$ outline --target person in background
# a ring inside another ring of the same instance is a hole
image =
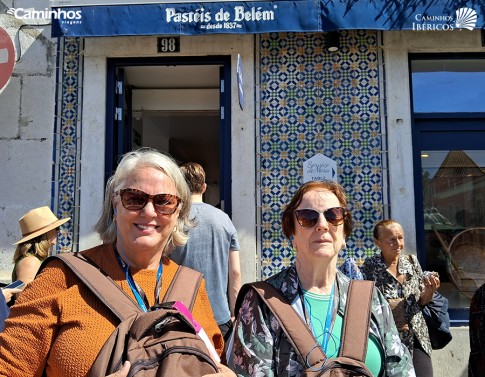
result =
[[[5,321],[9,315],[10,310],[8,306],[8,304],[12,298],[14,294],[18,293],[22,291],[22,289],[18,288],[3,288],[1,289],[0,302],[0,332],[3,331],[4,325],[5,325]]]
[[[81,252],[84,256],[93,262],[145,311],[162,301],[179,266],[167,257],[175,246],[182,246],[188,238],[185,232],[190,208],[190,192],[178,166],[172,158],[155,150],[147,148],[124,154],[114,174],[107,182],[102,213],[96,228],[103,244]],[[12,308],[4,330],[0,335],[0,377],[64,376],[75,377],[85,377],[103,345],[119,323],[118,319],[62,261],[56,260],[48,264],[24,290]],[[195,320],[202,326],[215,349],[221,355],[224,347],[223,338],[215,321],[203,281],[196,296],[192,314]],[[111,376],[126,377],[130,366],[126,361],[121,370]]]
[[[41,264],[50,254],[50,249],[56,243],[59,227],[71,218],[58,219],[46,205],[29,211],[19,219],[19,224],[22,234],[22,238],[14,244],[16,247],[13,258],[14,267],[12,273],[12,281],[21,280],[27,285],[34,279]]]
[[[346,239],[352,232],[353,221],[347,206],[347,200],[344,190],[339,184],[329,181],[310,181],[300,187],[284,210],[282,217],[282,230],[296,251],[296,260],[294,264],[266,280],[281,292],[313,333],[315,339],[329,358],[337,357],[340,347],[341,332],[345,325],[344,315],[350,280],[336,268],[339,251],[345,246]],[[249,291],[242,300],[235,327],[231,345],[228,350],[228,366],[232,368],[238,376],[256,376],[299,377],[307,367],[305,360],[300,359],[274,316],[268,308],[253,291]],[[374,289],[373,295],[367,352],[365,363],[374,376],[415,376],[409,351],[401,344],[388,303],[378,290]],[[331,309],[335,302],[335,310]]]
[[[181,170],[190,189],[192,205],[190,212],[190,219],[193,220],[195,226],[188,231],[189,239],[185,245],[175,248],[170,257],[179,264],[190,267],[204,274],[206,281],[206,287],[212,307],[216,321],[227,343],[233,326],[235,301],[241,285],[241,278],[239,254],[240,248],[235,227],[229,217],[223,211],[203,202],[203,196],[207,188],[205,171],[200,164],[193,162],[182,164]]]
[[[469,332],[470,350],[468,370],[468,377],[485,377],[485,284],[482,284],[476,291],[471,299],[469,313]]]
[[[433,372],[431,357],[432,350],[427,326],[422,313],[422,307],[428,303],[440,285],[439,277],[435,274],[424,275],[416,256],[404,253],[405,244],[403,230],[400,224],[393,220],[383,220],[376,224],[373,231],[374,243],[381,252],[365,260],[361,270],[366,280],[375,280],[376,284],[393,309],[393,314],[399,333],[400,338],[412,354],[414,367],[418,377],[433,377]]]

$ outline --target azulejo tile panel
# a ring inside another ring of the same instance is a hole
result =
[[[78,178],[80,158],[80,135],[81,129],[80,125],[81,117],[80,105],[81,101],[82,51],[82,40],[78,38],[66,38],[60,40],[58,55],[58,70],[56,118],[54,141],[54,155],[53,206],[58,217],[71,217],[71,221],[64,224],[57,239],[56,252],[65,252],[74,251],[73,248],[77,248],[77,212],[79,196],[79,189]]]
[[[281,211],[302,182],[302,167],[305,160],[319,153],[336,160],[338,169],[338,180],[345,188],[349,198],[351,211],[355,222],[353,235],[347,240],[347,247],[339,256],[340,262],[347,256],[353,256],[361,262],[365,256],[374,254],[371,232],[374,224],[382,218],[385,197],[383,181],[387,179],[383,167],[383,149],[381,113],[379,98],[381,81],[379,75],[380,58],[376,31],[341,31],[340,36],[340,51],[333,53],[325,51],[325,33],[274,33],[261,35],[259,61],[260,71],[260,139],[261,229],[262,278],[267,278],[293,262],[295,253],[281,232]]]

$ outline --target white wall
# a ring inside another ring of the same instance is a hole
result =
[[[0,90],[0,156],[2,177],[0,181],[0,281],[5,282],[10,281],[14,248],[13,243],[22,237],[17,221],[23,214],[32,208],[51,204],[51,183],[54,124],[56,41],[50,38],[50,26],[41,26],[50,22],[43,20],[33,21],[32,25],[25,27],[25,22],[5,13],[6,8],[14,6],[11,1],[0,1],[0,26],[10,34],[16,50],[17,59],[12,76],[6,86]],[[17,7],[33,7],[43,9],[50,4],[48,0],[37,0],[34,2],[21,2]]]
[[[244,282],[256,280],[256,260],[255,211],[256,207],[255,194],[255,147],[254,92],[254,58],[253,35],[215,35],[213,36],[181,37],[181,52],[172,56],[230,55],[231,59],[232,133],[232,181],[233,221],[237,229],[241,248],[241,263]],[[87,194],[82,190],[80,210],[80,250],[98,244],[99,239],[92,229],[101,209],[103,196],[104,152],[105,139],[104,130],[105,119],[106,67],[106,57],[144,57],[155,56],[157,37],[117,37],[115,38],[90,38],[85,41],[84,69],[83,140],[81,180],[83,190],[86,185],[90,188]],[[238,52],[242,57],[244,84],[244,92],[246,100],[244,111],[239,108],[238,100],[236,66]],[[171,55],[163,54],[164,58]]]
[[[383,45],[385,65],[387,118],[388,122],[390,193],[391,216],[402,224],[407,238],[405,243],[411,252],[415,252],[416,248],[415,226],[415,212],[411,128],[411,115],[408,58],[408,53],[469,52],[485,52],[485,48],[482,47],[480,31],[457,30],[448,32],[392,31],[383,33]],[[462,377],[467,375],[467,369],[469,349],[468,327],[452,328],[454,340],[444,349],[432,353],[434,376]]]

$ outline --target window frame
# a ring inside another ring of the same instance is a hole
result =
[[[412,136],[415,208],[416,239],[417,255],[422,268],[426,270],[426,257],[425,242],[422,176],[421,151],[426,150],[485,150],[484,143],[480,141],[485,139],[485,112],[462,112],[448,113],[425,112],[415,113],[413,101],[412,62],[416,60],[485,59],[485,54],[479,53],[425,53],[421,54],[408,54],[411,115],[411,132]],[[468,325],[469,315],[469,308],[450,308],[449,312],[452,326],[459,326]],[[476,137],[478,133],[481,137]]]

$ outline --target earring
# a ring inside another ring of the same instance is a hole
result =
[[[177,228],[176,225],[173,229],[172,233],[173,233],[177,232]]]

